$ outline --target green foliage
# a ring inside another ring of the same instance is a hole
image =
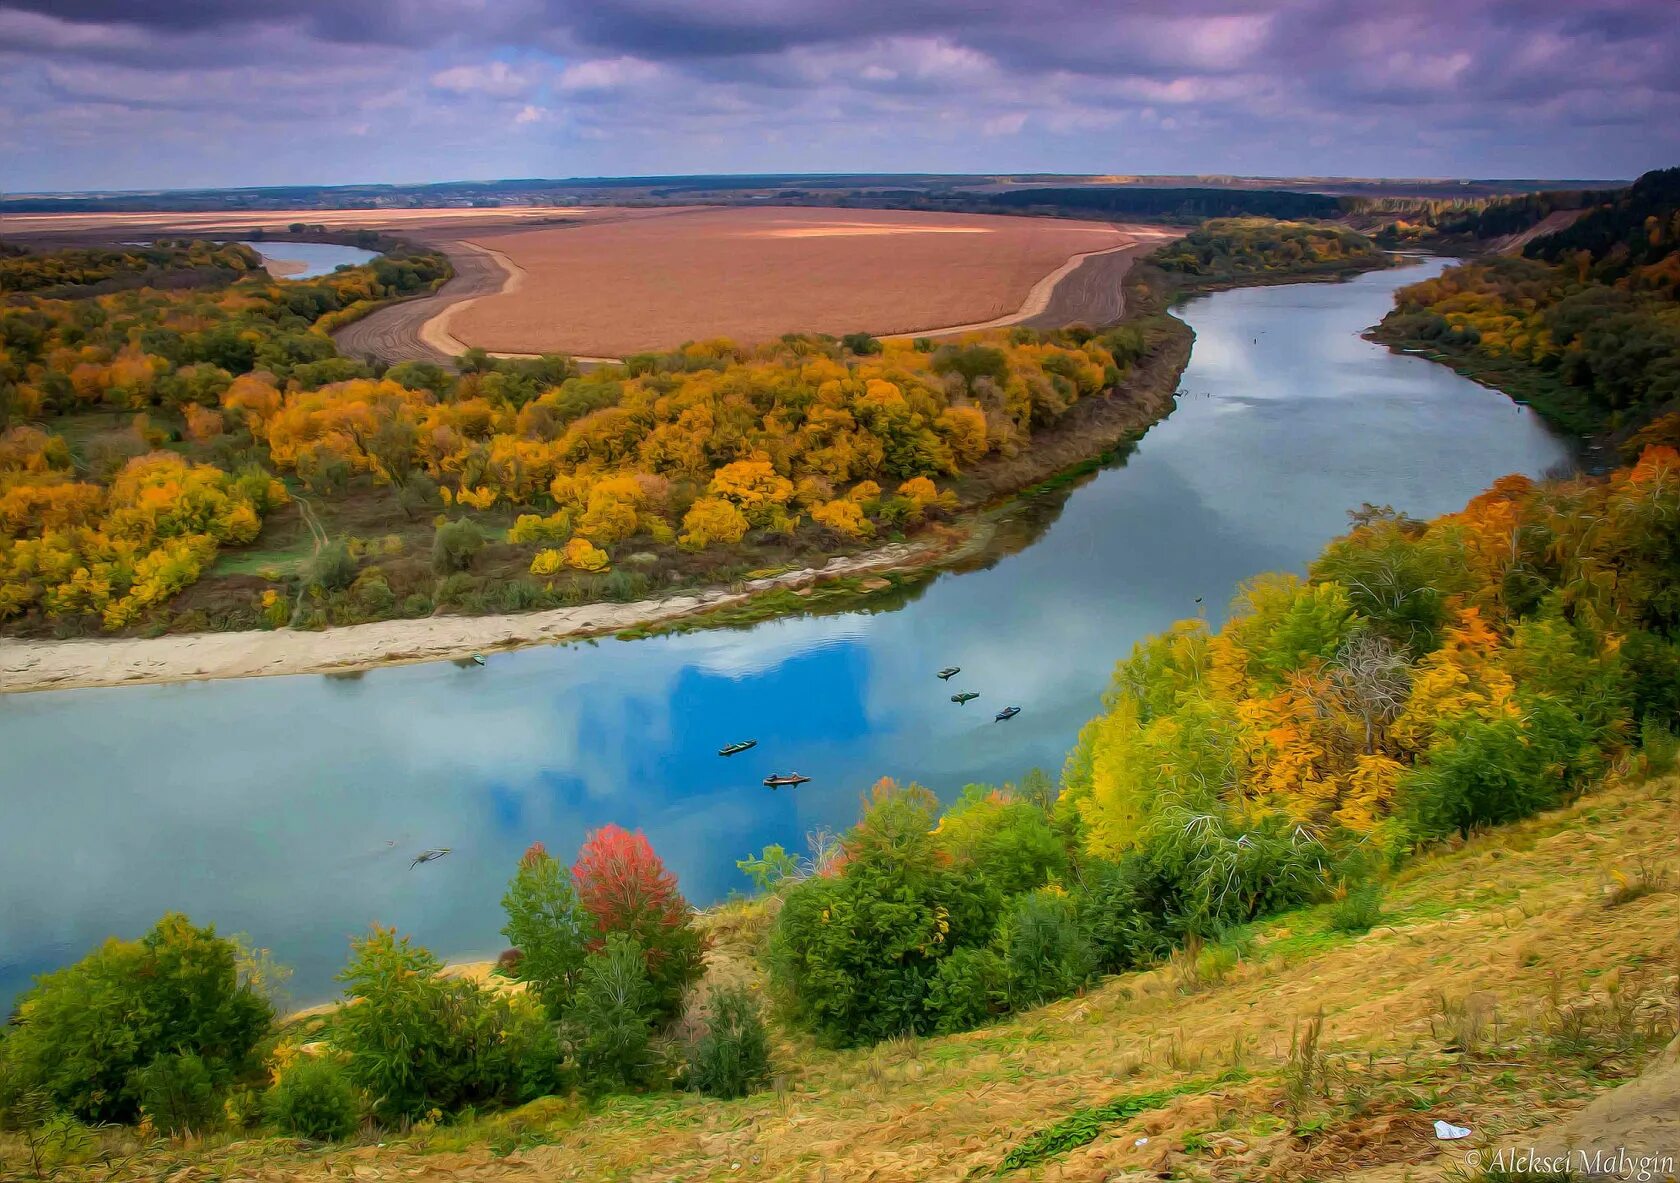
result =
[[[709,996],[703,1031],[687,1048],[687,1079],[689,1086],[708,1095],[725,1099],[742,1097],[764,1086],[769,1081],[770,1067],[768,1039],[756,998],[746,987],[734,986],[714,989]]]
[[[542,1002],[551,1018],[560,1018],[572,1001],[589,942],[594,936],[592,920],[581,905],[569,871],[536,843],[525,854],[501,902],[508,919],[501,932],[522,952],[518,975]]]
[[[1009,971],[1002,958],[993,948],[964,947],[956,949],[939,961],[928,988],[928,1007],[934,1016],[933,1030],[940,1034],[956,1033],[980,1026],[1004,1013],[1008,1007]]]
[[[0,1045],[0,1109],[12,1098],[33,1090],[47,1096],[54,1106],[89,1122],[131,1122],[138,1116],[142,1099],[140,1076],[157,1058],[193,1056],[214,1088],[251,1075],[259,1068],[258,1048],[273,1022],[270,1004],[240,978],[237,947],[208,928],[196,928],[184,916],[169,913],[141,941],[110,941],[72,966],[43,976],[19,999],[13,1024]]]
[[[758,891],[767,891],[782,880],[796,875],[799,869],[798,857],[788,853],[780,844],[768,844],[757,856],[750,856],[736,862],[737,868],[751,879]]]
[[[1082,862],[1079,878],[1072,893],[1084,934],[1098,972],[1117,973],[1146,966],[1156,960],[1170,942],[1159,930],[1142,883],[1145,875],[1143,858],[1131,854],[1118,861],[1092,857]]]
[[[1552,744],[1539,742],[1517,719],[1503,718],[1491,721],[1469,720],[1444,728],[1444,739],[1403,783],[1403,798],[1411,810],[1417,832],[1435,838],[1455,832],[1467,836],[1475,826],[1516,820],[1555,803],[1563,786],[1561,779],[1552,769]]]
[[[208,1130],[219,1114],[218,1098],[210,1070],[201,1058],[191,1053],[175,1054],[159,1055],[135,1075],[135,1087],[139,1097],[141,1111],[159,1132],[177,1136],[193,1132],[202,1133]]]
[[[448,1113],[467,1105],[519,1103],[551,1092],[560,1081],[560,1053],[553,1029],[536,1008],[524,1000],[508,998],[468,980],[441,977],[439,960],[389,929],[375,928],[369,936],[352,942],[352,959],[338,977],[345,983],[346,1003],[335,1015],[333,1040],[349,1057],[347,1071],[351,1082],[369,1097],[371,1113],[388,1125],[418,1119],[434,1108]]]
[[[1062,891],[1045,890],[1017,896],[1001,923],[996,944],[1005,970],[1007,997],[1012,1008],[1020,1009],[1075,992],[1089,980],[1095,967],[1095,956],[1080,923],[1075,902]]]
[[[340,1141],[354,1133],[361,1121],[361,1101],[344,1067],[331,1056],[316,1055],[302,1058],[285,1070],[266,1096],[266,1115],[283,1133],[318,1141]]]
[[[609,934],[602,948],[588,956],[581,971],[575,1003],[569,1015],[577,1061],[585,1086],[595,1092],[609,1092],[639,1087],[649,1082],[654,1066],[650,1048],[656,999],[648,978],[644,953],[629,935],[619,932]]]
[[[1109,1127],[1152,1109],[1160,1108],[1179,1095],[1199,1091],[1200,1085],[1187,1085],[1182,1087],[1151,1093],[1119,1097],[1103,1105],[1076,1110],[1060,1121],[1026,1138],[1005,1155],[994,1172],[998,1175],[1034,1166],[1096,1140]]]
[[[1353,934],[1366,932],[1381,920],[1384,886],[1380,880],[1373,879],[1351,885],[1344,895],[1330,907],[1328,926],[1331,931]]]
[[[475,557],[485,544],[484,533],[476,521],[469,518],[454,518],[438,527],[434,537],[432,560],[434,570],[441,576],[470,569]]]
[[[939,849],[932,832],[936,803],[931,794],[916,785],[904,790],[886,780],[877,786],[862,822],[843,839],[845,866],[839,877],[819,877],[802,882],[788,892],[770,938],[772,979],[797,1016],[828,1042],[846,1045],[931,1029],[934,1019],[926,1007],[926,993],[939,959],[959,944],[985,944],[995,922],[995,893],[974,878],[956,872]]]
[[[1201,282],[1220,282],[1276,275],[1291,276],[1316,272],[1348,272],[1386,265],[1387,255],[1368,237],[1340,226],[1274,221],[1262,218],[1232,218],[1209,221],[1152,255],[1150,260],[1167,273],[1194,277]]]
[[[327,591],[336,591],[349,587],[356,579],[357,565],[347,543],[342,538],[329,543],[317,552],[312,566],[311,582]]]
[[[1012,799],[980,785],[966,787],[963,795],[940,819],[938,844],[960,863],[970,865],[976,875],[1002,898],[1029,891],[1066,876],[1069,859],[1062,838],[1054,832],[1043,809],[1029,801]]]

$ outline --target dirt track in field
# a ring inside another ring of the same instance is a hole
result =
[[[1095,291],[1097,277],[1122,273],[1089,265],[1141,238],[1132,227],[1059,220],[788,207],[707,209],[664,218],[591,223],[568,230],[514,231],[470,240],[505,256],[511,283],[495,295],[443,305],[431,337],[508,355],[547,351],[610,357],[714,337],[758,342],[790,332],[842,333],[864,329],[881,335],[948,331],[986,322],[1013,323],[1025,317],[1061,313],[1051,284],[1033,299],[1048,277],[1066,268],[1078,291]],[[1099,310],[1113,313],[1117,307],[1107,295]],[[1088,256],[1084,266],[1068,267],[1077,256]]]
[[[340,353],[348,357],[389,362],[424,361],[447,365],[458,351],[445,351],[428,342],[423,334],[427,324],[453,305],[500,291],[507,276],[492,254],[469,243],[453,242],[435,244],[448,255],[456,274],[437,292],[389,305],[337,330],[332,337]]]

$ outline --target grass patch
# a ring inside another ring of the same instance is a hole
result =
[[[1060,1121],[1031,1135],[1006,1154],[992,1173],[996,1176],[1037,1165],[1095,1140],[1109,1127],[1144,1112],[1162,1107],[1178,1096],[1203,1091],[1207,1086],[1205,1082],[1160,1091],[1122,1096],[1103,1105],[1076,1110]]]

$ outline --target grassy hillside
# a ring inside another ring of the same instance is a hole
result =
[[[718,1103],[678,1093],[587,1102],[552,1098],[489,1118],[325,1149],[285,1140],[140,1145],[128,1134],[106,1133],[101,1150],[126,1164],[116,1175],[96,1163],[92,1146],[62,1167],[61,1178],[436,1179],[711,1179],[952,1180],[981,1177],[1103,1179],[1128,1171],[1206,1179],[1313,1178],[1403,1164],[1458,1167],[1466,1145],[1435,1143],[1428,1128],[1437,1116],[1474,1129],[1477,1147],[1541,1129],[1637,1072],[1674,1033],[1680,896],[1673,891],[1672,821],[1680,807],[1680,777],[1621,780],[1564,808],[1472,839],[1412,863],[1393,882],[1378,925],[1361,936],[1333,932],[1330,904],[1286,914],[1242,932],[1226,944],[1148,971],[1111,977],[1085,994],[964,1035],[890,1041],[867,1050],[829,1051],[777,1030],[775,1088],[739,1101]],[[758,904],[711,915],[710,977],[749,980],[768,918]],[[24,1148],[16,1138],[1,1142],[7,1171],[20,1170]]]

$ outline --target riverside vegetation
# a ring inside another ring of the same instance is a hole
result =
[[[1210,224],[1167,252],[1134,293],[1132,317],[1110,330],[996,331],[946,343],[793,337],[751,348],[713,340],[583,373],[566,357],[500,361],[469,350],[456,374],[422,362],[384,368],[336,355],[328,332],[378,302],[433,288],[447,273],[441,256],[393,249],[378,261],[295,283],[237,271],[255,263],[246,248],[187,244],[145,251],[23,256],[8,261],[12,294],[0,308],[0,630],[28,636],[320,626],[446,612],[512,611],[643,596],[661,588],[732,580],[890,538],[1017,487],[1111,443],[1111,437],[1041,449],[1060,458],[1038,472],[1036,451],[1049,434],[1094,435],[1078,411],[1113,394],[1136,431],[1169,404],[1172,362],[1186,349],[1184,326],[1159,312],[1163,292],[1380,264],[1368,241],[1336,228],[1248,219]],[[225,262],[220,285],[103,291],[101,281],[191,268]]]
[[[503,904],[516,953],[489,983],[442,975],[437,959],[386,929],[353,942],[341,1008],[279,1026],[261,988],[273,975],[260,957],[175,915],[139,941],[114,941],[23,995],[0,1042],[0,1100],[12,1161],[70,1173],[109,1169],[115,1155],[139,1164],[255,1130],[321,1141],[367,1129],[429,1143],[450,1123],[516,1147],[558,1139],[585,1114],[622,1112],[590,1097],[687,1086],[722,1098],[749,1094],[832,1048],[953,1036],[1100,986],[1106,974],[1164,973],[1178,994],[1195,995],[1243,972],[1262,926],[1276,947],[1318,953],[1402,912],[1428,915],[1429,892],[1404,889],[1460,842],[1568,803],[1592,813],[1592,788],[1610,778],[1618,816],[1673,812],[1673,780],[1640,781],[1673,767],[1680,694],[1680,453],[1658,446],[1609,476],[1540,483],[1507,477],[1460,512],[1426,523],[1367,508],[1301,579],[1265,576],[1244,589],[1222,630],[1191,621],[1137,645],[1055,783],[1040,773],[1001,789],[973,785],[942,813],[927,789],[877,784],[856,827],[799,860],[774,847],[741,862],[763,895],[696,919],[644,838],[611,828],[592,835],[570,870],[535,846],[516,868]],[[1469,1065],[1487,1048],[1530,1073],[1561,1057],[1604,1079],[1634,1071],[1674,1030],[1658,973],[1619,978],[1607,1001],[1556,1002],[1529,1044],[1491,1028],[1484,1001],[1443,999],[1434,1021]],[[1415,1066],[1390,1073],[1329,1056],[1310,1022],[1245,1104],[1277,1113],[1308,1149],[1330,1124],[1395,1105]],[[1217,1073],[1183,1047],[1166,1055],[1167,1079],[1068,1114],[989,1162],[1001,1172],[1070,1154],[1132,1118],[1250,1081],[1241,1037]],[[1656,848],[1594,908],[1651,906],[1651,925],[1623,933],[1641,949],[1672,939],[1671,871]],[[1293,1143],[1275,1148],[1283,1176],[1313,1175],[1315,1159]],[[1105,1012],[1124,1023],[1125,997],[1108,993]],[[1194,1133],[1203,1151],[1223,1132],[1216,1126]],[[591,1146],[629,1162],[637,1148]]]
[[[1373,334],[1381,341],[1433,354],[1469,376],[1511,392],[1562,428],[1578,434],[1603,433],[1625,441],[1649,421],[1673,413],[1680,404],[1680,167],[1645,174],[1628,189],[1603,196],[1569,227],[1527,243],[1521,257],[1496,257],[1469,262],[1398,293],[1396,307]],[[1671,418],[1633,443],[1633,451],[1652,438],[1680,442],[1680,418]]]

